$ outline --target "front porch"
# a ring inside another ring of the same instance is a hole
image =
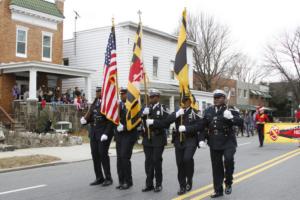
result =
[[[85,85],[86,97],[89,102],[93,101],[92,100],[91,89],[91,74],[95,71],[93,70],[84,69],[71,66],[58,65],[56,64],[41,62],[22,62],[18,63],[13,63],[1,64],[0,66],[1,76],[9,75],[15,79],[15,83],[19,88],[19,90],[24,90],[28,89],[28,98],[25,100],[32,100],[36,101],[38,99],[37,92],[38,88],[43,86],[47,88],[52,89],[55,87],[61,87],[61,82],[63,79],[78,78],[85,78]],[[61,96],[61,90],[60,93]]]
[[[30,118],[34,123],[39,117],[37,108],[39,104],[38,101],[38,90],[43,90],[44,94],[51,91],[52,93],[56,92],[56,96],[62,97],[62,79],[79,78],[85,78],[85,85],[80,87],[85,89],[85,96],[88,102],[92,102],[91,75],[95,71],[70,66],[66,66],[43,62],[34,61],[32,62],[4,63],[0,64],[0,109],[0,121],[9,121],[12,127],[19,122],[24,124],[26,128],[33,130],[35,128],[27,126],[26,122],[29,118],[25,119],[18,117],[15,112],[14,106],[17,101],[23,101],[30,112],[28,112],[37,118]],[[18,96],[13,96],[13,87],[17,87],[20,92]],[[76,106],[70,105],[73,109],[73,106],[76,111]],[[60,88],[60,90],[56,90],[54,89]],[[76,120],[70,119],[72,121]]]

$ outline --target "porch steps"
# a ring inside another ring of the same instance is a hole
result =
[[[19,132],[26,132],[26,127],[25,129],[24,123],[16,121],[14,125],[14,131]]]

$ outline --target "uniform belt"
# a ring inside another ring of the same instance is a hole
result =
[[[222,131],[217,130],[219,129],[212,129],[214,130],[210,130],[209,133],[213,135],[223,135],[228,136],[229,134],[229,129],[225,129]]]

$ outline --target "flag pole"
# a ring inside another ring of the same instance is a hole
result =
[[[182,90],[180,102],[180,107],[182,108],[181,104],[183,99],[184,97],[185,99],[184,95],[185,97],[185,92],[183,87]],[[180,132],[180,142],[184,141],[183,140],[183,134],[184,133]],[[183,115],[181,115],[180,124],[183,125]],[[186,6],[184,9],[185,13],[186,11]]]
[[[180,104],[180,108],[182,108],[182,105],[181,104],[184,97],[184,95],[183,97],[184,93],[185,92],[181,93],[181,98],[179,104]],[[180,132],[180,142],[184,141],[183,140],[183,134],[184,133]],[[181,117],[180,120],[180,124],[183,125],[183,115],[179,116]]]
[[[142,61],[144,69],[143,73],[144,85],[144,89],[145,103],[148,108],[148,91],[146,77],[146,72],[145,68],[146,69],[144,65],[144,61],[143,50],[142,53]],[[139,10],[138,9],[139,21],[139,22],[141,26],[141,33],[143,36],[143,28],[141,20],[141,16],[142,12]],[[151,139],[150,130],[150,129],[147,125],[147,134],[148,132],[147,136],[149,140]],[[142,39],[141,42],[141,48],[143,47],[142,44]],[[150,115],[147,115],[147,120],[149,116]]]

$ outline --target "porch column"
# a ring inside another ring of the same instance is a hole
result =
[[[91,93],[92,91],[91,84],[92,86],[91,81],[91,77],[89,76],[87,77],[85,77],[85,85],[86,95],[88,102],[88,103],[92,103],[93,102],[92,99],[92,93]]]
[[[29,84],[29,96],[28,100],[37,100],[36,92],[37,90],[37,73],[36,69],[30,69]]]
[[[171,96],[169,99],[169,104],[170,112],[174,112],[175,110],[175,101],[174,103],[175,99],[174,96]]]

